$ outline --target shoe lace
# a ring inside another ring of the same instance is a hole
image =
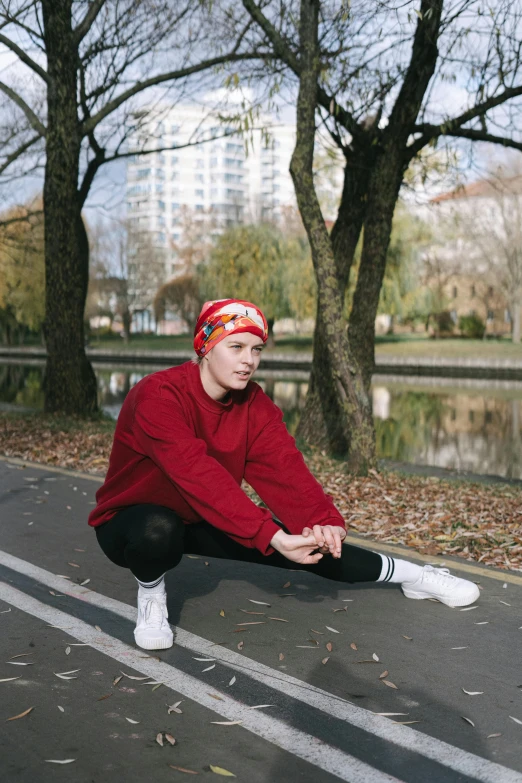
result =
[[[453,575],[450,574],[449,569],[445,568],[434,568],[430,566],[426,566],[424,570],[423,581],[428,582],[436,582],[445,586],[455,582],[457,578]]]
[[[165,620],[165,614],[163,604],[155,597],[152,596],[147,599],[143,611],[143,617],[146,624],[152,628],[160,628]]]

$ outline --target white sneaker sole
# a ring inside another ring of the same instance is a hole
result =
[[[136,643],[140,648],[148,650],[167,649],[173,646],[173,636],[165,638],[166,637],[140,639],[136,634],[134,634]]]
[[[457,597],[438,597],[432,594],[416,591],[409,590],[406,588],[402,587],[402,592],[406,597],[419,600],[432,598],[450,607],[455,607],[466,606],[475,602],[480,596],[480,591],[478,587],[476,588],[476,592],[467,596]]]

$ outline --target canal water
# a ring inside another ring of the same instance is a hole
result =
[[[373,380],[372,395],[378,457],[416,464],[522,479],[522,381],[501,381],[376,375]],[[13,407],[41,409],[43,405],[42,381],[43,375],[43,362],[35,359],[32,364],[0,363],[0,408]],[[255,379],[283,411],[288,430],[294,434],[304,405],[308,387],[308,374],[303,372],[257,371]],[[158,366],[112,368],[102,364],[96,365],[100,406],[115,419],[128,390],[148,373],[165,368]]]

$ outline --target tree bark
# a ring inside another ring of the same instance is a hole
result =
[[[300,213],[309,241],[317,281],[318,295],[316,336],[320,344],[314,344],[314,365],[316,373],[308,391],[313,400],[307,415],[306,411],[298,434],[309,432],[316,443],[324,438],[331,453],[337,453],[347,458],[348,469],[363,474],[374,464],[375,450],[373,426],[368,427],[368,401],[357,366],[350,355],[348,339],[343,325],[344,289],[340,290],[338,272],[332,240],[328,234],[320,208],[313,180],[313,157],[315,134],[315,115],[320,64],[317,41],[318,28],[319,0],[301,0],[300,37],[300,56],[301,68],[297,109],[297,124],[296,143],[290,166]],[[322,369],[321,362],[328,363],[330,383],[325,389],[318,387]],[[349,426],[351,422],[356,422],[353,429]],[[321,415],[323,424],[321,432]]]
[[[88,414],[98,411],[96,378],[85,353],[83,316],[87,291],[89,256],[87,236],[81,213],[82,206],[78,191],[78,181],[81,140],[77,109],[77,83],[78,51],[72,27],[72,0],[42,0],[42,7],[49,79],[48,85],[46,151],[44,193],[46,293],[44,331],[48,356],[44,382],[46,412],[59,411],[72,414]]]

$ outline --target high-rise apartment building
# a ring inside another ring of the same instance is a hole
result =
[[[253,143],[246,154],[244,139],[202,108],[178,105],[142,129],[138,137],[131,139],[130,148],[138,151],[127,161],[127,213],[130,234],[138,239],[145,234],[156,250],[164,258],[166,279],[181,271],[184,263],[179,250],[187,240],[187,223],[201,226],[201,231],[219,233],[229,226],[249,222],[280,221],[285,206],[295,206],[294,188],[288,169],[295,142],[295,130],[293,126],[271,123],[270,117],[263,117],[257,125],[268,128],[271,136],[268,144],[263,141],[261,129],[253,131]],[[140,156],[138,150],[145,147],[156,148],[157,152]],[[175,149],[163,150],[167,146]]]

